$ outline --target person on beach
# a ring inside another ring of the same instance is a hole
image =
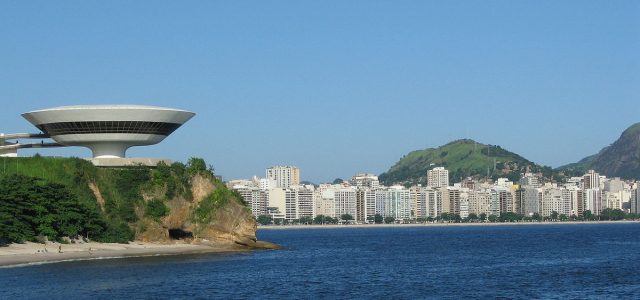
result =
[[[62,253],[61,249],[61,245],[59,245],[58,253]]]

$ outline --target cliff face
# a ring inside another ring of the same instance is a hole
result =
[[[166,203],[170,213],[157,220],[142,215],[142,229],[136,233],[136,239],[146,241],[172,243],[177,241],[204,244],[234,244],[252,247],[262,247],[267,245],[263,243],[257,243],[256,234],[257,225],[255,219],[246,205],[222,185],[216,185],[209,179],[202,175],[195,175],[190,179],[191,185],[190,189],[193,196],[192,202],[179,197],[170,200]],[[228,197],[223,204],[212,210],[203,223],[193,218],[201,209],[201,205],[218,188],[225,189],[222,194]]]

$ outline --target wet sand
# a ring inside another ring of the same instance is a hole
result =
[[[45,244],[28,242],[21,244],[11,244],[0,248],[0,267],[28,265],[39,263],[59,262],[73,260],[83,260],[116,258],[138,256],[149,256],[170,255],[204,253],[217,253],[237,251],[246,251],[246,249],[232,245],[211,246],[207,245],[179,244],[160,244],[152,243],[132,242],[128,244],[102,243],[64,244],[48,242]]]

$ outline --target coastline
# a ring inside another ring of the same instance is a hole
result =
[[[157,256],[186,254],[219,253],[247,251],[250,249],[231,244],[215,245],[200,245],[179,243],[175,244],[165,244],[142,242],[132,242],[128,244],[106,243],[98,243],[94,242],[78,244],[64,244],[49,242],[45,244],[28,242],[21,244],[10,244],[6,246],[0,247],[0,268],[11,267],[27,266],[36,264],[83,260],[104,259],[109,259],[129,257]],[[61,253],[58,252],[59,246],[61,247]]]
[[[259,225],[257,230],[275,230],[298,229],[335,229],[358,228],[391,228],[414,227],[446,227],[485,226],[509,226],[532,225],[574,225],[597,224],[621,224],[640,223],[640,220],[623,220],[619,221],[580,221],[558,222],[516,222],[494,223],[425,223],[403,224],[354,224],[344,225],[336,224],[314,225]]]

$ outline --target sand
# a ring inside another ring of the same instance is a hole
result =
[[[132,242],[128,244],[104,243],[97,243],[93,242],[80,244],[64,244],[49,242],[45,244],[28,242],[21,244],[11,244],[0,248],[0,267],[17,266],[75,260],[84,260],[114,258],[131,257],[186,254],[201,253],[217,253],[235,251],[244,251],[241,248],[228,245],[214,246],[202,245],[196,245],[183,243],[173,244],[160,244],[152,243]]]

